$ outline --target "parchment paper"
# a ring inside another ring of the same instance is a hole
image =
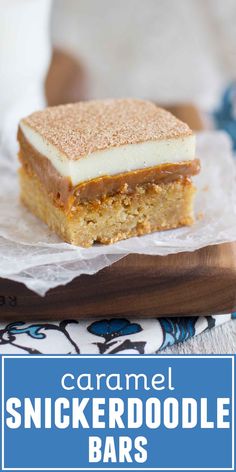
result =
[[[11,161],[7,162],[7,157],[1,151],[0,160],[0,277],[6,278],[24,283],[27,287],[43,296],[49,289],[69,282],[76,277],[82,274],[93,274],[130,253],[134,253],[154,255],[164,255],[186,251],[193,251],[202,247],[236,240],[236,167],[232,156],[230,140],[224,132],[202,132],[197,137],[197,157],[201,158],[202,170],[200,175],[194,178],[198,190],[195,207],[196,223],[191,227],[182,228],[163,232],[157,232],[150,235],[134,238],[111,245],[96,245],[88,249],[76,247],[63,242],[47,228],[48,227],[22,207],[19,201],[19,192],[17,174],[15,170],[15,164]]]

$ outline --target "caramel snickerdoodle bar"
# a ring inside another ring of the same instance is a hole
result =
[[[168,112],[147,101],[132,99],[109,99],[83,102],[47,108],[22,119],[19,125],[18,136],[20,148],[19,155],[21,163],[20,175],[21,193],[21,200],[29,210],[40,218],[65,241],[77,245],[88,247],[97,242],[108,244],[120,240],[149,233],[154,231],[175,228],[193,223],[193,201],[195,189],[190,177],[199,172],[199,160],[195,158],[195,138],[189,127]]]

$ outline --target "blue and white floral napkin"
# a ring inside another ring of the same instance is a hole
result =
[[[214,120],[214,124],[217,129],[223,130],[228,133],[232,140],[233,146],[234,151],[236,151],[236,81],[229,85],[226,89],[221,99],[218,109],[214,112],[213,116]]]
[[[129,353],[138,354],[153,354],[175,344],[185,341],[213,327],[218,326],[236,317],[236,313],[204,317],[182,317],[139,320],[141,319],[120,319],[80,321],[74,320],[55,322],[41,322],[33,323],[15,322],[8,324],[0,323],[0,353],[11,354],[91,354],[115,354],[120,353],[125,354]]]

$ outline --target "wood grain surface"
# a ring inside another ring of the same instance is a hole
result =
[[[0,279],[0,320],[46,320],[73,318],[104,317],[147,317],[201,315],[206,315],[220,313],[227,313],[236,310],[236,244],[225,244],[216,246],[212,246],[190,253],[182,253],[163,257],[157,256],[129,255],[118,262],[92,276],[88,275],[80,276],[69,284],[50,290],[45,297],[39,297],[22,285],[5,279]]]

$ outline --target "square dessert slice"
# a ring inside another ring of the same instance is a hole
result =
[[[32,212],[40,218],[63,239],[70,243],[86,247],[91,246],[94,242],[109,243],[159,230],[175,228],[193,223],[193,198],[196,191],[190,177],[199,172],[199,161],[195,157],[195,138],[189,127],[168,112],[147,101],[131,99],[91,101],[52,107],[32,114],[22,120],[19,125],[18,136],[20,147],[19,155],[22,166],[20,170],[21,200]]]

